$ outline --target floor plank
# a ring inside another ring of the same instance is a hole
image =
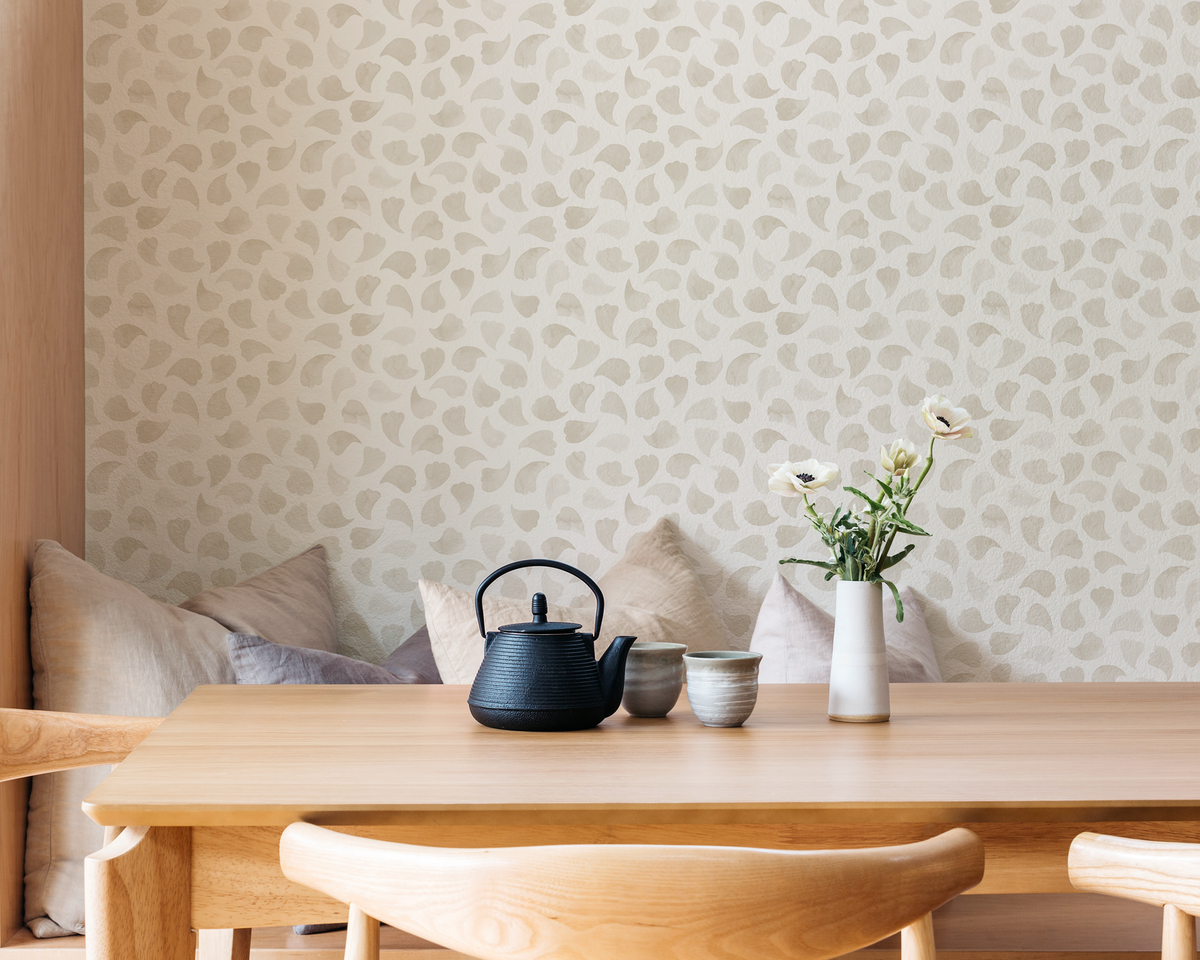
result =
[[[1089,894],[1020,894],[962,896],[934,913],[939,960],[1157,960],[1161,946],[1161,911],[1150,906]],[[344,932],[296,936],[289,927],[254,930],[251,960],[342,960]],[[0,950],[0,960],[82,960],[84,937],[38,941],[25,929]],[[465,955],[441,949],[402,931],[385,926],[380,934],[383,960],[469,960]],[[849,960],[899,960],[899,936],[848,956]]]

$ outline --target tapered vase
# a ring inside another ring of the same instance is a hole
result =
[[[866,723],[888,721],[890,713],[889,675],[883,625],[883,584],[842,580],[837,585],[834,638],[831,665],[828,711],[829,718],[836,721]]]

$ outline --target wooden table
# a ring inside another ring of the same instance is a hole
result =
[[[439,845],[493,845],[570,842],[680,842],[799,848],[864,846],[923,839],[956,824],[968,825],[986,842],[987,869],[978,893],[1069,891],[1065,856],[1071,839],[1084,829],[1148,838],[1200,839],[1200,765],[1186,759],[1200,738],[1200,686],[1165,684],[894,684],[890,724],[836,724],[825,718],[826,687],[813,685],[763,685],[757,709],[743,729],[701,727],[682,701],[667,720],[634,720],[621,711],[594,730],[552,734],[513,733],[482,728],[466,712],[466,686],[200,687],[89,796],[84,808],[100,824],[130,827],[87,866],[91,960],[184,959],[190,949],[190,928],[240,928],[345,919],[345,907],[282,878],[277,861],[278,837],[286,824],[302,819],[369,836]]]

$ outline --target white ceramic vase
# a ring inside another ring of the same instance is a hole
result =
[[[831,720],[863,723],[888,721],[890,715],[889,675],[883,625],[883,584],[843,580],[837,583],[834,638],[831,665],[828,713]]]

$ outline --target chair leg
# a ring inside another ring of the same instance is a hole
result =
[[[199,931],[199,947],[197,960],[249,960],[252,931],[249,927],[238,929],[208,929]]]
[[[901,960],[934,960],[936,956],[932,916],[930,912],[901,931]]]
[[[1170,903],[1164,906],[1162,949],[1162,960],[1196,960],[1196,919]]]
[[[350,909],[344,960],[379,960],[379,936],[380,928],[379,921],[365,914],[358,906],[351,904]]]

